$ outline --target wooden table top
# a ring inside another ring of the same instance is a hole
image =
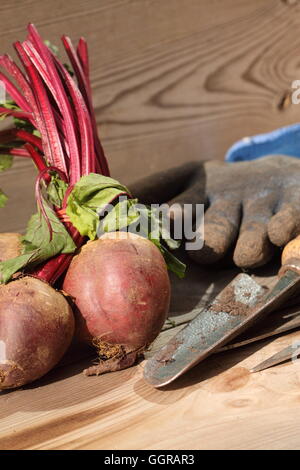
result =
[[[145,361],[127,370],[96,377],[85,377],[81,371],[91,363],[91,358],[56,368],[41,380],[22,389],[0,394],[0,449],[9,449],[285,449],[300,448],[300,361],[287,363],[256,374],[250,374],[249,369],[269,356],[300,338],[299,331],[288,334],[234,350],[216,354],[197,366],[171,385],[162,389],[154,389],[143,380],[143,370]],[[206,304],[236,274],[235,270],[221,270],[217,276],[212,272],[204,277],[203,270],[196,268],[186,281],[175,281],[171,317],[178,324],[188,319],[186,311],[195,312],[196,308]],[[169,339],[180,326],[162,332],[148,356]],[[274,281],[274,277],[260,273],[256,280],[267,286]]]

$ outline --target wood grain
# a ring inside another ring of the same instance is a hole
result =
[[[69,34],[75,40],[84,34],[90,45],[94,102],[100,130],[114,176],[127,184],[139,177],[190,159],[222,159],[227,148],[237,139],[299,121],[300,109],[289,101],[291,82],[300,78],[299,44],[300,2],[284,0],[127,0],[54,0],[49,4],[35,0],[1,0],[1,8],[0,52],[13,52],[11,42],[24,38],[26,22],[33,21],[44,36],[56,44],[61,33]],[[300,449],[300,365],[291,363],[253,375],[247,370],[300,336],[297,332],[274,340],[217,355],[191,371],[168,389],[154,390],[142,380],[143,363],[129,370],[87,379],[80,373],[88,361],[58,368],[40,381],[26,389],[0,394],[0,449],[253,449]],[[0,213],[0,231],[21,231],[34,208],[33,187],[35,171],[29,162],[19,160],[13,169],[0,176],[0,184],[10,197],[10,203]],[[198,269],[188,279],[173,289],[172,316],[184,321],[182,314],[208,301],[235,275],[236,271]],[[273,281],[271,275],[261,272],[262,283]],[[168,330],[158,340],[160,345],[173,333]]]
[[[25,37],[25,26],[28,21],[35,22],[43,36],[58,44],[63,31],[76,40],[82,35],[88,39],[90,47],[94,101],[101,133],[113,175],[128,184],[142,175],[191,159],[222,159],[229,146],[237,139],[299,121],[300,107],[290,104],[289,97],[292,81],[300,77],[299,62],[300,38],[299,34],[300,16],[300,3],[277,0],[202,0],[91,0],[53,1],[50,9],[37,0],[14,2],[3,0],[0,9],[2,24],[0,35],[1,52],[12,51],[12,42]],[[24,225],[28,214],[34,205],[33,197],[24,199],[19,190],[15,197],[23,198],[24,216],[18,211],[19,225]],[[13,205],[0,214],[0,226],[11,231],[10,215]],[[26,192],[30,194],[33,170],[28,162]],[[1,185],[4,176],[0,176]],[[8,226],[2,225],[7,220]]]
[[[250,374],[249,369],[265,358],[299,338],[299,334],[294,334],[264,345],[258,350],[254,347],[213,357],[191,371],[173,386],[163,390],[156,390],[147,385],[142,378],[143,364],[128,370],[100,377],[87,378],[77,372],[87,364],[81,363],[68,368],[68,373],[53,373],[34,387],[10,393],[1,397],[1,419],[0,442],[1,449],[287,449],[300,448],[299,434],[300,402],[299,398],[300,370],[299,363],[283,365],[257,374]]]
[[[128,370],[97,377],[85,377],[80,372],[90,363],[90,359],[57,368],[39,381],[22,389],[1,394],[0,421],[0,449],[229,449],[300,449],[299,429],[300,407],[300,362],[290,363],[255,374],[250,374],[249,369],[262,360],[294,341],[299,340],[299,331],[289,335],[213,356],[189,372],[173,384],[160,390],[155,390],[144,381],[142,375],[144,362]],[[202,269],[194,266],[194,271],[186,281],[173,281],[172,319],[177,321],[184,320],[183,312],[189,308],[193,310],[211,301],[212,297],[236,274],[236,270],[222,270],[215,276],[203,275]],[[276,280],[266,268],[257,273],[256,280],[264,285],[271,285]],[[173,334],[176,329],[164,331],[152,349],[151,354]]]

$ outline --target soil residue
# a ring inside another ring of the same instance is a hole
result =
[[[126,353],[123,346],[118,344],[111,344],[102,340],[99,338],[94,338],[93,341],[93,346],[96,348],[98,356],[100,360],[108,360],[114,358],[119,358],[125,355]]]
[[[235,298],[234,288],[230,286],[223,291],[220,295],[215,303],[210,305],[211,310],[217,313],[221,312],[225,312],[231,315],[240,316],[246,316],[253,307],[250,306],[238,301],[234,300]]]
[[[167,344],[167,346],[163,351],[156,359],[156,361],[163,364],[167,364],[175,361],[175,359],[171,357],[176,352],[179,347],[184,342],[176,340],[173,340],[171,343]]]
[[[102,340],[99,338],[93,338],[93,345],[96,347],[99,359],[99,363],[84,370],[84,374],[88,376],[95,375],[101,375],[105,373],[112,372],[125,369],[134,365],[143,352],[139,351],[128,351],[125,346],[118,344],[111,344]]]
[[[117,357],[113,357],[110,359],[104,360],[100,360],[99,363],[84,370],[84,375],[89,376],[95,375],[99,376],[105,373],[117,371],[125,369],[133,366],[136,362],[139,356],[137,352],[131,352],[123,356]]]

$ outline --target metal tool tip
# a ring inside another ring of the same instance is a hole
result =
[[[249,369],[250,374],[251,373],[254,373],[259,372],[263,370],[264,369],[259,367],[255,367],[251,369]]]

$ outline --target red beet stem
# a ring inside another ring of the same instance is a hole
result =
[[[23,43],[17,42],[14,45],[26,74],[24,74],[8,55],[0,56],[0,64],[15,81],[17,86],[5,75],[0,73],[10,95],[22,111],[0,107],[1,113],[27,120],[39,131],[41,138],[22,130],[15,130],[9,135],[24,142],[24,148],[5,149],[5,153],[32,158],[39,171],[36,186],[36,196],[37,202],[49,227],[50,237],[52,229],[45,210],[41,190],[41,180],[47,184],[50,180],[49,170],[56,171],[62,180],[69,184],[61,207],[65,209],[68,197],[75,183],[84,175],[95,171],[109,177],[109,169],[97,131],[97,125],[92,101],[87,42],[81,38],[75,51],[70,39],[64,36],[62,40],[77,79],[77,84],[62,64],[45,44],[34,26],[29,23],[27,39]],[[61,254],[49,260],[34,270],[34,275],[53,284],[68,268],[72,255]],[[60,208],[54,208],[78,248],[83,244],[84,239],[68,220],[59,214]],[[9,136],[1,134],[4,139]]]
[[[10,155],[15,156],[28,158],[32,158],[31,155],[26,149],[22,148],[8,148],[6,149],[0,149],[0,154],[3,155]]]
[[[42,143],[41,139],[38,137],[22,129],[13,128],[15,129],[9,129],[1,131],[0,132],[0,142],[4,144],[9,143],[13,141],[18,139],[28,143],[30,143],[35,146],[41,151],[43,150]]]
[[[35,164],[40,173],[41,174],[44,170],[48,171],[48,167],[47,167],[43,158],[34,148],[31,144],[32,143],[26,143],[24,146],[27,150]],[[50,182],[50,179],[48,174],[48,177],[45,178],[45,181]]]
[[[68,268],[70,264],[74,254],[61,254],[54,258],[53,258],[39,266],[32,274],[32,275],[49,283],[54,284],[65,272]],[[68,227],[69,232],[72,236],[74,242],[78,248],[84,243],[84,239],[74,227],[69,223],[63,224]]]
[[[40,57],[45,63],[49,76],[50,82],[55,93],[52,92],[58,106],[64,119],[66,136],[69,148],[69,157],[72,153],[72,164],[70,168],[70,175],[69,175],[71,184],[73,184],[79,180],[81,175],[80,172],[80,157],[76,135],[77,130],[73,116],[73,110],[67,96],[62,82],[56,68],[53,56],[48,48],[44,43],[33,24],[29,24],[28,28],[30,41],[31,39],[33,46],[28,40],[26,43],[37,58],[39,58],[39,54],[35,50],[34,45],[39,51]]]
[[[44,147],[45,154],[51,165],[55,166],[67,174],[66,162],[64,156],[51,104],[45,88],[38,72],[28,57],[21,43],[16,41],[15,47],[29,77],[34,94],[36,98],[38,110],[35,117],[36,119],[37,126],[41,133]]]
[[[94,143],[97,161],[99,166],[99,172],[104,175],[109,176],[110,174],[108,164],[100,140],[98,136],[97,125],[94,111],[92,102],[91,91],[91,87],[89,79],[89,74],[83,71],[79,57],[77,55],[70,38],[66,36],[62,36],[62,41],[71,63],[78,81],[79,90],[80,90],[88,108],[91,118],[93,130],[94,139]],[[81,51],[85,46],[86,63],[87,66],[87,60],[88,54],[87,45],[82,37],[80,42],[83,43],[84,41],[85,45],[81,44]]]
[[[34,96],[29,83],[27,79],[23,73],[20,69],[8,55],[2,55],[0,58],[0,65],[8,72],[10,76],[12,76],[17,83],[22,93],[23,93],[24,97],[33,113],[34,113],[37,107]],[[29,117],[30,122],[35,126],[34,117],[32,113]]]
[[[15,135],[18,139],[22,140],[27,143],[31,144],[38,148],[42,153],[43,149],[42,142],[41,138],[23,130],[24,129],[16,129],[15,131]]]
[[[30,113],[26,112],[8,109],[4,107],[0,106],[0,114],[6,114],[20,119],[29,120],[32,116]]]
[[[65,82],[73,102],[77,119],[81,140],[81,175],[87,175],[92,172],[96,171],[95,159],[93,145],[94,147],[92,128],[90,117],[89,113],[81,94],[66,69],[54,58],[58,69]],[[69,184],[73,184],[71,180]]]
[[[13,99],[20,108],[24,111],[28,113],[30,113],[33,111],[25,99],[17,88],[4,74],[0,72],[0,80],[4,83],[6,91]]]

